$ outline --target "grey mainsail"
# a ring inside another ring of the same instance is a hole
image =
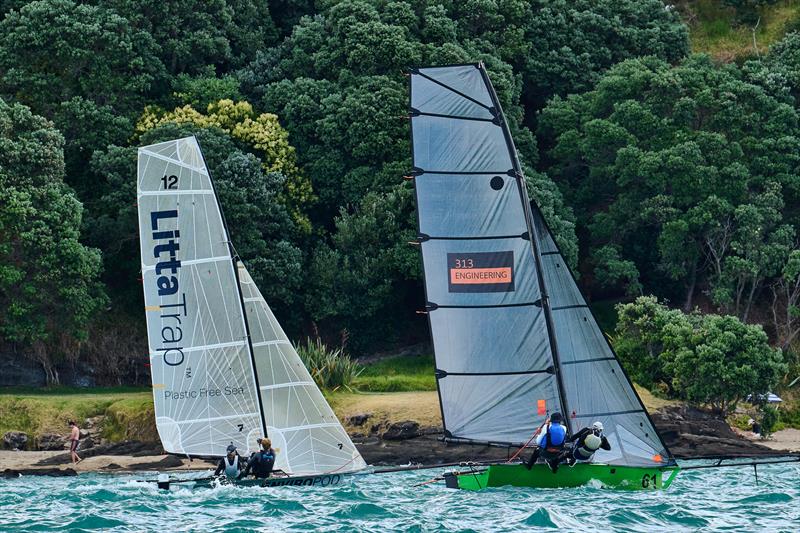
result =
[[[411,73],[411,110],[413,161],[428,312],[434,346],[438,387],[446,436],[483,441],[524,443],[550,412],[563,411],[541,297],[540,283],[531,243],[523,198],[524,184],[507,145],[492,96],[480,70],[474,65],[461,66],[418,69]]]
[[[267,435],[277,451],[276,468],[295,475],[342,473],[363,469],[366,465],[300,359],[243,264],[235,257],[210,176],[194,136],[139,148],[138,199],[144,289],[157,427],[164,447],[168,452],[220,457],[231,442],[243,453],[258,450],[257,438]]]
[[[516,151],[498,101],[482,63],[456,66],[413,69],[410,76],[413,161],[428,314],[434,346],[439,392],[446,437],[514,444],[525,443],[550,412],[562,411],[572,432],[598,419],[604,423],[613,451],[596,453],[596,460],[613,464],[640,465],[666,464],[673,461],[592,315],[537,208],[531,209]]]

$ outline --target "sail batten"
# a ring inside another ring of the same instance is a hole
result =
[[[434,347],[438,388],[446,437],[473,441],[523,443],[551,412],[562,411],[572,432],[600,418],[616,445],[611,452],[598,452],[597,458],[615,464],[654,464],[671,458],[619,362],[595,321],[539,211],[531,207],[521,167],[496,94],[482,64],[412,69],[410,103],[414,177],[428,316]]]

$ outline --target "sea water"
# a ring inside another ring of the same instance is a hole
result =
[[[137,480],[157,478],[154,473],[126,474],[88,474],[70,478],[29,477],[0,480],[0,531],[98,530],[113,531],[269,531],[296,530],[331,531],[510,531],[559,529],[565,531],[739,531],[800,532],[800,464],[759,466],[757,484],[752,467],[682,471],[668,491],[628,492],[591,487],[567,489],[541,489],[495,488],[477,492],[446,489],[441,482],[415,487],[442,472],[434,470],[359,476],[347,485],[310,490],[298,487],[246,488],[227,486],[203,489],[180,488],[161,492],[154,483],[142,483]]]

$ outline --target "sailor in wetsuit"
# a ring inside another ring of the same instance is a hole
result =
[[[271,446],[271,440],[265,437],[259,440],[262,448],[261,450],[252,454],[242,477],[245,477],[252,473],[256,479],[263,479],[267,478],[271,475],[274,465],[277,452]]]
[[[611,447],[607,439],[603,434],[603,425],[600,421],[595,421],[591,428],[587,427],[582,429],[567,440],[574,443],[571,449],[564,453],[569,466],[573,466],[578,461],[586,462],[591,461],[594,454],[598,449],[611,450]]]
[[[237,479],[244,468],[245,460],[240,457],[235,446],[232,444],[227,447],[227,455],[220,460],[214,473],[214,476],[218,476],[223,473],[229,479]]]
[[[566,440],[567,430],[563,423],[563,418],[561,414],[557,412],[552,414],[537,438],[536,441],[537,446],[528,461],[524,463],[527,469],[531,469],[540,456],[543,458],[553,473],[557,472],[559,463],[563,453]]]

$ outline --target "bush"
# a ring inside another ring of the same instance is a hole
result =
[[[761,409],[762,413],[761,430],[761,434],[763,438],[766,438],[776,430],[779,422],[779,414],[777,409],[770,405],[764,405]]]
[[[364,369],[347,355],[342,347],[336,348],[331,348],[324,344],[320,338],[313,339],[307,338],[306,343],[295,347],[301,359],[319,387],[324,389],[335,390],[343,387],[351,391],[351,386],[356,379]]]

